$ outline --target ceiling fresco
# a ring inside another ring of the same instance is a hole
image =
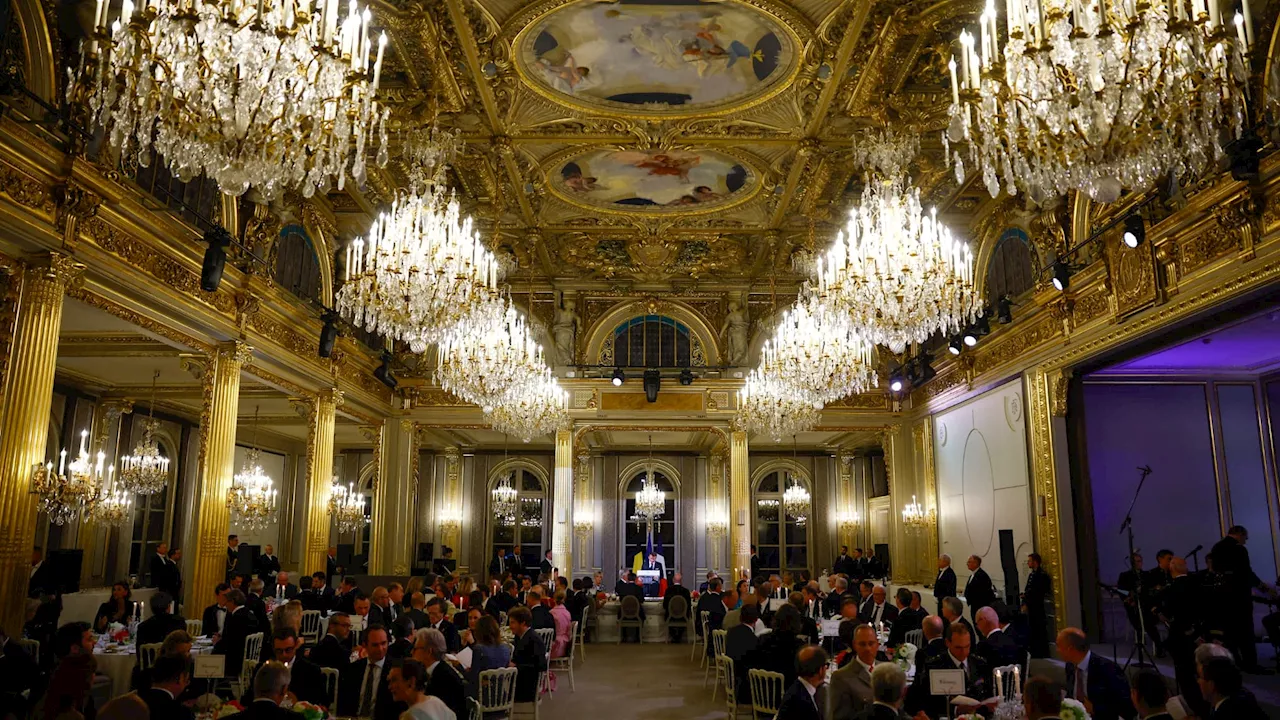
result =
[[[557,165],[550,174],[549,186],[567,201],[617,212],[658,212],[670,214],[704,211],[745,199],[758,185],[758,176],[749,170],[746,162],[728,154],[709,150],[659,149],[596,149],[576,154]]]

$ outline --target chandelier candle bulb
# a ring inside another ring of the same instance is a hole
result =
[[[384,31],[380,35],[378,45],[378,50],[374,67],[374,72],[372,90],[375,94],[378,90],[380,85],[380,79],[385,48],[387,44],[387,37]]]
[[[957,83],[957,70],[954,56],[952,56],[948,64],[953,102],[953,104],[959,105],[959,89]]]

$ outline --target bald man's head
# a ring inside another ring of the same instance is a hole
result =
[[[1169,568],[1170,572],[1173,577],[1180,577],[1188,574],[1187,564],[1185,558],[1174,556],[1169,563]]]
[[[999,627],[999,620],[997,612],[994,608],[988,606],[980,609],[976,616],[976,621],[977,629],[985,636],[989,634],[993,630]]]
[[[939,616],[933,615],[925,617],[922,623],[922,632],[926,640],[933,640],[941,637],[943,630],[943,621]]]

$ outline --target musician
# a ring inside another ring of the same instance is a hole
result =
[[[1259,589],[1274,598],[1275,590],[1259,579],[1252,569],[1248,551],[1245,546],[1249,536],[1247,529],[1238,525],[1230,528],[1226,537],[1214,545],[1211,553],[1215,570],[1222,574],[1224,580],[1223,609],[1226,622],[1224,626],[1226,645],[1236,653],[1242,670],[1248,672],[1257,672],[1258,668],[1253,623],[1252,590]]]
[[[1127,593],[1123,601],[1126,614],[1136,633],[1141,637],[1145,629],[1145,636],[1151,638],[1155,643],[1157,654],[1163,655],[1163,644],[1150,606],[1146,579],[1148,575],[1143,568],[1144,560],[1142,555],[1135,552],[1131,557],[1131,568],[1120,574],[1116,584],[1117,588]]]
[[[1042,569],[1042,559],[1038,553],[1031,553],[1026,561],[1029,572],[1022,597],[1022,611],[1027,615],[1030,657],[1043,658],[1049,657],[1049,641],[1047,621],[1046,604],[1052,593],[1051,577]]]

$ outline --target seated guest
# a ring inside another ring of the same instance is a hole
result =
[[[542,603],[543,598],[541,586],[531,589],[525,596],[525,605],[531,611],[533,629],[555,629],[555,622],[548,609]]]
[[[413,638],[416,628],[411,618],[406,615],[401,615],[395,622],[395,628],[392,636],[397,638],[391,645],[388,652],[389,657],[394,661],[398,662],[412,657],[414,642]]]
[[[838,633],[836,645],[837,650],[835,658],[838,670],[845,667],[857,656],[854,647],[856,629],[863,625],[855,619],[846,619],[841,621],[838,627]]]
[[[435,628],[426,628],[416,632],[414,636],[413,660],[423,665],[429,678],[424,687],[425,693],[439,698],[448,709],[460,718],[467,717],[465,684],[461,675],[447,662],[442,662],[446,654],[445,637]]]
[[[485,670],[507,668],[511,661],[511,647],[504,643],[497,621],[488,615],[484,615],[478,619],[472,632],[471,657],[471,666],[466,670],[467,696],[478,699],[480,673]]]
[[[549,612],[554,622],[554,627],[556,631],[555,638],[551,650],[551,658],[562,657],[568,653],[572,639],[570,635],[572,622],[572,617],[565,605],[565,593],[562,589],[555,593],[553,600],[554,604]]]
[[[163,591],[157,591],[148,601],[152,616],[139,623],[135,637],[137,646],[158,643],[162,643],[168,634],[176,630],[186,630],[185,619],[170,612],[170,608],[173,602],[172,597]]]
[[[352,626],[350,618],[346,613],[336,612],[330,616],[326,634],[310,652],[309,658],[319,666],[337,669],[340,673],[350,665],[351,648],[349,639]]]
[[[991,669],[1009,665],[1024,666],[1025,653],[1018,645],[1015,639],[1000,626],[995,608],[988,606],[980,609],[976,615],[976,621],[984,639],[977,643],[973,653],[984,659]]]
[[[842,598],[837,615],[844,621],[851,621],[857,623],[863,622],[860,617],[859,610],[859,601],[855,598],[851,596],[846,596]]]
[[[428,627],[433,628],[441,632],[446,640],[447,652],[456,654],[461,648],[461,643],[459,633],[455,625],[446,618],[446,603],[443,598],[436,596],[427,601],[426,609],[428,620]]]
[[[264,629],[271,627],[263,596],[265,589],[265,584],[261,579],[255,578],[249,582],[249,590],[246,594],[246,606],[255,617],[259,628]]]
[[[532,616],[527,607],[517,606],[508,615],[508,623],[515,637],[514,647],[511,662],[518,670],[515,697],[517,703],[534,702],[538,691],[539,674],[547,669],[546,652],[536,633],[532,632]]]
[[[1137,717],[1141,720],[1172,720],[1172,716],[1166,711],[1166,706],[1169,700],[1169,690],[1164,677],[1156,670],[1149,668],[1142,668],[1134,675],[1132,684],[1131,699],[1138,713]]]
[[[361,632],[373,624],[371,614],[372,604],[370,598],[358,593],[353,602],[354,609],[351,615],[354,630]]]
[[[1023,704],[1028,720],[1058,720],[1062,705],[1063,689],[1056,683],[1042,676],[1035,676],[1028,679],[1023,688]]]
[[[1206,720],[1261,720],[1267,716],[1260,708],[1252,694],[1246,693],[1243,689],[1241,672],[1232,659],[1224,657],[1212,657],[1199,666],[1197,681],[1202,694],[1212,709]]]
[[[413,620],[415,628],[421,629],[427,627],[430,623],[426,610],[426,597],[421,591],[411,593],[409,597],[409,609],[404,614]]]
[[[143,690],[138,693],[145,703],[152,718],[172,718],[176,720],[194,720],[194,712],[179,701],[190,681],[187,658],[179,655],[159,655],[150,669],[151,681],[149,689]]]
[[[947,631],[951,623],[959,622],[966,627],[970,634],[976,641],[979,637],[976,631],[968,619],[963,616],[964,605],[957,597],[947,597],[942,600],[942,616],[944,620],[944,635]]]
[[[858,619],[864,622],[870,622],[870,612],[874,602],[873,593],[876,586],[871,580],[864,580],[858,585],[859,601]]]
[[[786,687],[792,685],[796,679],[796,665],[793,661],[798,651],[808,643],[798,636],[802,630],[799,613],[791,604],[782,606],[775,614],[772,632],[760,637],[755,654],[748,662],[752,668],[774,671],[784,675]]]
[[[292,600],[298,595],[299,591],[298,586],[289,582],[290,578],[288,571],[281,571],[276,574],[275,582],[269,591],[271,595],[278,602],[282,602]]]
[[[401,613],[391,602],[389,592],[386,587],[380,586],[374,589],[370,596],[371,604],[368,615],[370,623],[380,625],[391,630],[396,617]]]
[[[1128,682],[1123,671],[1116,663],[1101,656],[1091,654],[1088,638],[1080,629],[1066,628],[1057,635],[1057,648],[1060,656],[1066,663],[1066,687],[1067,697],[1083,702],[1087,699],[1092,705],[1091,717],[1095,720],[1117,720],[1121,718],[1132,718],[1136,712],[1132,704]]]
[[[848,595],[848,581],[845,577],[837,576],[831,580],[833,587],[823,602],[823,612],[825,617],[831,617],[841,614],[843,601],[844,597]]]
[[[807,607],[805,601],[805,595],[801,592],[791,592],[788,599],[789,604],[795,607],[800,616],[800,621],[803,628],[801,632],[809,637],[810,644],[818,644],[819,640],[819,635],[817,622],[806,614]]]
[[[898,609],[887,602],[886,588],[878,585],[872,589],[872,604],[868,609],[865,621],[874,628],[880,629],[883,625],[893,624],[898,618]]]
[[[355,578],[350,577],[345,577],[341,580],[338,592],[334,595],[333,608],[349,614],[354,614],[354,603],[356,599],[362,595],[357,586]]]
[[[486,605],[486,611],[497,620],[502,613],[509,613],[511,609],[519,604],[518,585],[514,580],[509,579],[503,583],[502,592],[494,594]]]
[[[58,660],[48,685],[44,700],[44,719],[53,720],[68,711],[84,712],[97,665],[92,654],[95,643],[95,637],[88,623],[72,622],[59,627],[54,638],[54,651]]]
[[[793,663],[790,656],[785,659],[795,667],[797,678],[788,685],[774,720],[822,720],[824,714],[820,705],[823,701],[819,699],[818,692],[826,679],[828,656],[820,646],[810,645],[801,648],[795,655]]]
[[[709,581],[708,590],[700,596],[694,613],[695,629],[698,636],[702,637],[703,629],[701,623],[702,612],[709,613],[708,626],[718,628],[722,626],[724,617],[729,610],[723,601],[721,579],[713,576]]]
[[[225,583],[219,583],[215,589],[215,603],[204,609],[202,617],[202,635],[209,637],[220,635],[223,629],[227,612],[225,605],[225,594],[231,587]]]
[[[905,642],[905,638],[908,631],[920,629],[925,613],[921,608],[912,609],[913,592],[906,588],[900,587],[895,594],[895,604],[897,612],[897,618],[893,621],[886,644],[890,648],[896,648]]]
[[[948,628],[946,638],[947,652],[923,666],[917,665],[916,675],[905,701],[907,712],[913,715],[922,711],[931,718],[948,715],[947,696],[935,696],[930,693],[929,673],[935,670],[959,669],[964,671],[966,680],[965,695],[976,700],[983,700],[990,696],[989,685],[990,669],[982,659],[972,655],[973,637],[963,624],[956,622]]]
[[[290,669],[278,662],[268,662],[256,673],[252,687],[254,699],[242,712],[228,716],[223,720],[290,720],[296,717],[294,713],[280,706],[287,696],[291,680]]]
[[[430,694],[427,688],[429,674],[423,664],[414,660],[409,660],[390,669],[388,685],[392,695],[397,701],[406,705],[408,709],[402,714],[400,720],[456,720],[457,714],[448,708],[440,697]]]
[[[6,706],[12,709],[16,717],[25,717],[27,700],[40,676],[40,669],[37,663],[25,650],[22,646],[8,636],[4,629],[0,627],[0,707]]]
[[[639,602],[641,620],[645,619],[644,602],[645,594],[642,585],[634,572],[627,575],[628,582],[622,584],[619,588],[618,596],[620,601],[624,598],[630,596],[635,597]],[[535,613],[535,623],[538,617]],[[621,613],[621,606],[619,609],[619,616]]]
[[[879,650],[879,641],[875,628],[868,624],[861,624],[856,627],[853,641],[854,659],[831,675],[828,690],[829,716],[830,720],[850,720],[873,703],[872,695],[871,676],[876,664],[876,657]]]
[[[944,624],[943,619],[935,615],[924,617],[921,628],[924,639],[924,647],[918,649],[919,654],[916,659],[916,665],[925,665],[929,661],[946,654],[946,645],[943,635]]]
[[[759,607],[752,604],[744,606],[739,612],[740,623],[728,628],[725,639],[725,655],[733,660],[735,673],[735,687],[749,692],[747,681],[749,668],[748,663],[758,646],[758,638],[755,628],[759,618]]]
[[[225,655],[225,670],[227,677],[238,677],[243,664],[246,638],[252,633],[267,630],[258,626],[256,620],[245,605],[245,596],[240,590],[232,588],[225,593],[225,604],[227,615],[222,633],[213,647],[213,654]]]
[[[817,621],[823,619],[823,604],[820,598],[820,591],[817,581],[809,581],[802,590],[805,605],[802,614]]]
[[[669,608],[672,599],[676,597],[684,598],[687,609],[692,610],[691,592],[682,585],[682,573],[676,571],[673,576],[673,581],[668,587],[663,597],[663,606],[664,616],[669,615]],[[683,642],[684,628],[680,627],[669,628],[669,638],[671,642]]]
[[[272,661],[280,663],[290,670],[289,694],[294,700],[303,701],[318,705],[329,705],[331,696],[327,690],[324,676],[319,665],[303,657],[298,656],[298,650],[301,646],[300,638],[292,628],[282,627],[274,629],[270,640],[272,655],[269,660],[258,668],[257,672],[261,672]],[[243,705],[247,706],[251,700],[246,689],[245,695],[241,700]]]
[[[872,704],[854,716],[854,720],[909,720],[901,710],[907,685],[905,672],[895,663],[884,662],[877,665],[871,675],[871,690]]]
[[[119,582],[113,584],[110,597],[99,606],[93,622],[93,627],[96,633],[105,633],[109,625],[113,623],[127,625],[134,612],[131,600],[131,591],[125,583]]]
[[[466,613],[466,627],[459,631],[460,641],[460,650],[473,644],[474,640],[474,631],[479,619],[487,615],[479,604],[468,609]],[[455,617],[455,621],[463,614],[459,612]]]
[[[335,600],[334,589],[327,584],[328,580],[324,572],[319,571],[312,574],[312,585],[310,592],[312,606],[306,609],[317,610],[321,612],[322,617],[326,617],[333,608]]]
[[[364,657],[350,664],[340,679],[339,701],[337,715],[366,717],[375,720],[396,720],[407,707],[394,699],[388,688],[388,671],[392,664],[386,661],[389,644],[389,636],[385,629],[377,625],[371,625],[364,631],[363,640]]]

